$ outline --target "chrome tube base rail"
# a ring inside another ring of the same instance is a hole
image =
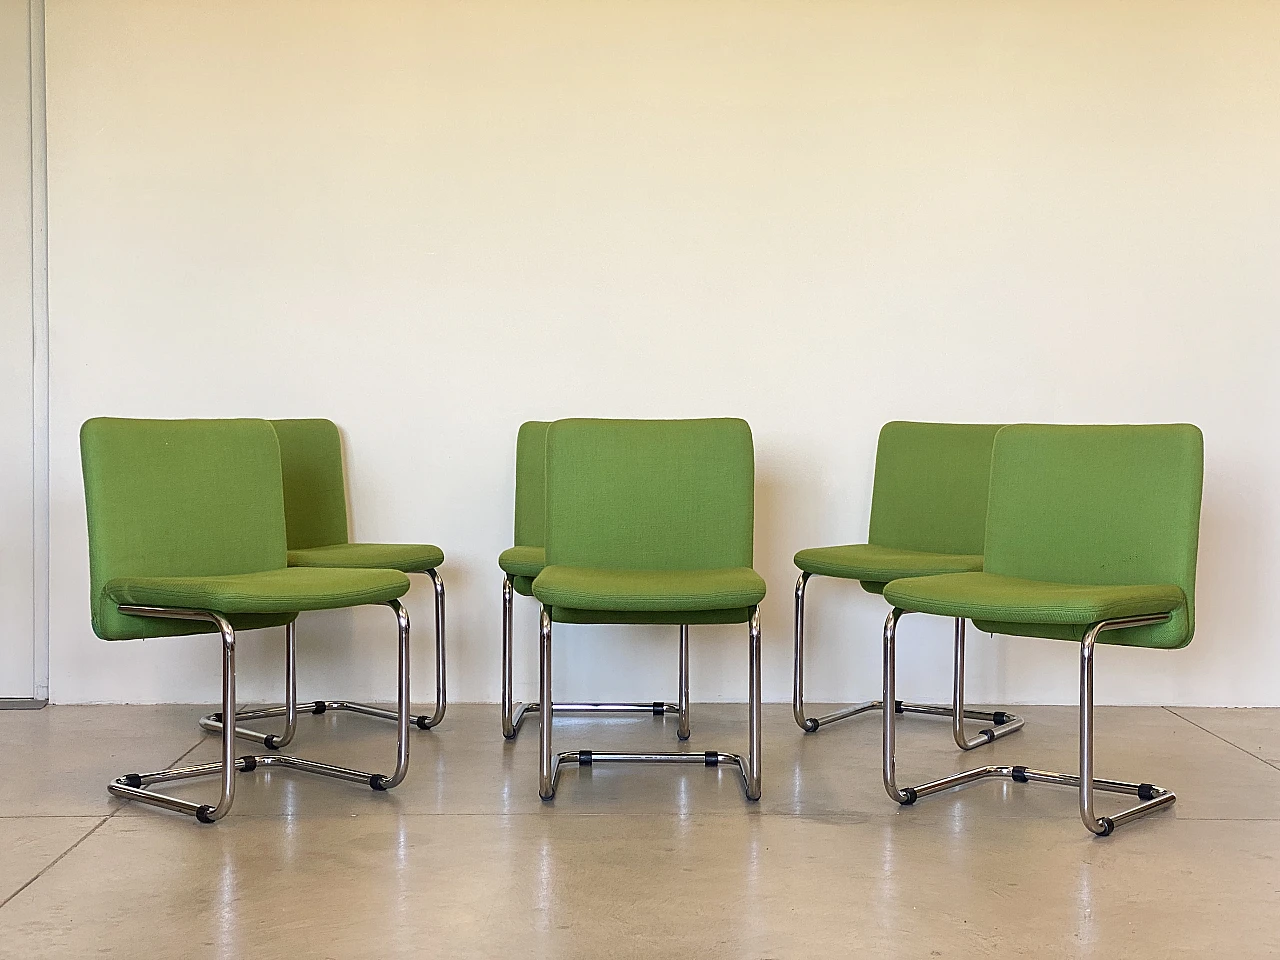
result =
[[[559,702],[553,704],[553,712],[569,714],[582,713],[651,714],[655,716],[675,715],[679,717],[678,738],[683,741],[690,737],[688,687],[688,625],[681,625],[680,670],[680,704],[674,704],[662,701],[642,702]],[[513,702],[512,661],[512,613],[514,589],[510,577],[505,577],[503,583],[501,718],[503,737],[508,740],[515,739],[525,719],[531,715],[540,714],[540,702]]]
[[[221,757],[219,761],[141,774],[130,773],[111,781],[107,790],[113,795],[192,816],[201,823],[214,823],[228,813],[234,801],[236,772],[252,772],[259,767],[277,766],[364,784],[377,791],[385,791],[399,785],[407,774],[409,759],[409,689],[410,624],[407,612],[396,599],[387,604],[396,615],[398,626],[398,679],[397,710],[392,716],[397,720],[397,756],[395,771],[390,776],[337,766],[280,754],[234,757],[235,737],[242,733],[234,727],[221,727]],[[230,623],[219,614],[207,611],[158,607],[120,606],[120,611],[129,615],[176,619],[207,621],[216,625],[221,636],[223,651],[222,716],[236,716],[235,633]],[[217,804],[200,804],[147,789],[153,784],[186,780],[215,774],[221,776],[221,792]],[[287,669],[291,683],[294,677],[291,628]],[[262,711],[253,711],[254,715],[268,715]]]
[[[896,713],[884,705],[893,702],[895,687],[895,653],[897,623],[905,611],[895,608],[888,616],[884,629],[883,725],[883,782],[889,797],[905,807],[923,797],[990,778],[1007,778],[1019,783],[1045,783],[1073,787],[1079,791],[1079,810],[1082,823],[1096,836],[1109,836],[1117,826],[1175,802],[1176,796],[1171,790],[1151,784],[1094,777],[1094,728],[1093,665],[1096,638],[1101,632],[1166,622],[1169,616],[1162,614],[1104,621],[1093,626],[1081,642],[1079,722],[1080,726],[1079,751],[1080,769],[1078,774],[1055,773],[1018,765],[987,765],[927,782],[914,787],[898,788],[896,781],[895,753]],[[1094,804],[1095,790],[1137,797],[1141,803],[1108,816],[1096,816]]]
[[[733,766],[742,778],[746,799],[759,801],[761,790],[761,633],[759,608],[752,608],[749,623],[749,745],[747,756],[719,751],[627,753],[580,750],[553,754],[552,749],[551,649],[552,625],[549,608],[543,606],[540,618],[540,703],[547,707],[540,709],[540,798],[548,801],[554,798],[563,765],[570,763],[588,767],[598,763],[698,763],[708,767]],[[687,730],[688,678],[687,662],[688,625],[681,625],[681,706],[686,708],[681,717],[682,730]],[[555,704],[556,712],[562,705]]]
[[[295,736],[297,715],[295,623],[286,626],[286,696],[284,704],[280,706],[238,711],[235,716],[237,737],[263,744],[267,749],[276,750],[287,746]],[[433,582],[435,597],[436,649],[436,698],[432,714],[410,715],[410,723],[421,730],[431,729],[442,721],[447,707],[445,649],[445,593],[443,580],[435,570],[425,571]],[[315,716],[331,711],[345,711],[395,722],[398,718],[397,711],[346,700],[317,700],[306,704],[304,709]],[[285,717],[285,728],[281,734],[266,734],[239,725],[248,721]],[[225,713],[220,711],[201,718],[199,724],[202,729],[216,733],[222,730]]]
[[[953,703],[949,706],[893,701],[898,714],[908,713],[951,718],[955,742],[959,748],[966,751],[985,745],[1019,730],[1025,725],[1024,719],[1008,711],[985,712],[966,708],[964,702],[964,676],[965,620],[957,617],[953,682]],[[823,726],[883,708],[882,700],[865,701],[819,717],[807,717],[804,701],[804,602],[809,573],[800,573],[796,584],[794,633],[795,647],[793,696],[793,716],[798,726],[807,733],[815,732]],[[966,733],[964,723],[966,719],[991,724],[971,738]]]

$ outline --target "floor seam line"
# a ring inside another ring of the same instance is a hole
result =
[[[1184,716],[1171,707],[1162,707],[1166,711],[1182,720],[1253,758],[1273,769],[1280,771],[1280,766],[1244,748],[1230,740]]]
[[[104,816],[93,827],[74,843],[2,901],[0,901],[0,911],[70,854],[107,822],[114,814],[114,812]]]

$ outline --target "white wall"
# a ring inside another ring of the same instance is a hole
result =
[[[4,450],[0,468],[0,698],[30,699],[35,695],[37,660],[34,638],[37,632],[33,598],[36,589],[34,528],[35,524],[33,421],[33,225],[30,22],[27,0],[0,0],[0,412],[0,450]]]
[[[75,431],[87,416],[330,416],[345,429],[357,537],[436,541],[447,551],[452,699],[497,699],[500,552],[510,541],[514,430],[527,417],[743,415],[753,424],[758,450],[757,566],[767,578],[765,696],[789,698],[794,550],[864,537],[876,429],[887,419],[1198,422],[1208,438],[1197,639],[1181,653],[1108,650],[1101,655],[1100,700],[1137,703],[1280,704],[1279,618],[1269,602],[1279,578],[1280,445],[1276,443],[1280,220],[1280,6],[1270,2],[696,2],[169,2],[49,0],[47,29],[51,229],[53,692],[55,700],[212,701],[217,692],[217,644],[207,639],[104,645],[90,633],[84,515]],[[675,694],[675,630],[559,629],[557,695],[651,698]],[[824,580],[811,589],[813,699],[868,697],[877,689],[882,600]],[[391,615],[374,611],[304,618],[302,696],[393,696]],[[1073,701],[1076,648],[1062,643],[978,637],[973,644],[970,688],[976,700]],[[695,629],[694,699],[742,699],[746,691],[743,629]],[[900,692],[913,698],[948,696],[948,624],[906,620]],[[275,696],[282,643],[275,635],[241,646],[244,696]],[[529,600],[518,606],[520,695],[534,695],[534,611]],[[422,695],[429,691],[429,590],[412,592]]]

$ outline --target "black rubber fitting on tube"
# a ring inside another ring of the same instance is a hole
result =
[[[898,714],[902,714],[905,712],[904,707],[904,703],[900,700],[895,700],[895,712]]]
[[[804,720],[803,730],[808,733],[815,732],[819,729],[820,724],[818,720],[814,718],[808,718]]]
[[[256,756],[247,755],[240,758],[238,762],[240,767],[241,772],[250,772],[255,771],[257,764]]]
[[[276,750],[280,748],[279,737],[276,735],[266,735],[264,738],[264,745],[267,749]]]
[[[1114,830],[1115,825],[1111,818],[1105,816],[1098,819],[1103,828],[1102,832],[1098,835],[1103,837],[1111,835]]]
[[[657,716],[661,716],[665,715],[665,703],[661,702],[654,702],[651,704],[653,715]]]
[[[387,786],[385,784],[386,778],[379,774],[372,774],[369,778],[369,785],[373,790],[382,792],[387,790]]]
[[[904,794],[904,798],[899,800],[899,803],[904,806],[913,804],[918,800],[918,795],[916,789],[911,787],[901,789],[902,794]]]
[[[212,816],[215,808],[206,804],[198,807],[195,813],[196,819],[200,822],[206,824],[213,824],[215,821]]]
[[[419,716],[414,721],[419,730],[425,730],[429,729],[429,724],[427,716]]]
[[[704,754],[704,762],[705,766],[710,767],[718,766],[719,760],[718,752],[714,751],[706,751]]]
[[[324,701],[315,701],[313,704],[312,714],[319,715],[325,713],[327,708],[327,703]]]
[[[994,729],[990,728],[986,728],[980,731],[980,735],[984,736],[988,744],[992,743],[996,738]]]
[[[223,716],[222,712],[217,712],[211,715],[211,719],[215,722],[220,724],[223,720]]]
[[[591,766],[593,762],[592,750],[580,750],[578,753],[578,762],[580,766]]]
[[[130,773],[123,776],[121,779],[125,785],[135,788],[142,788],[143,785],[141,775],[134,773]]]
[[[1024,783],[1029,782],[1027,775],[1027,768],[1024,766],[1013,766],[1011,773],[1011,777],[1015,782]]]
[[[993,718],[993,723],[998,726],[1011,722],[1013,716],[1003,711],[995,711],[992,716]]]
[[[1138,798],[1143,801],[1148,801],[1156,798],[1156,788],[1153,784],[1147,783],[1143,783],[1138,785],[1137,794]]]

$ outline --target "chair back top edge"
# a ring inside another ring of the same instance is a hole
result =
[[[552,422],[546,435],[546,563],[612,569],[681,570],[752,567],[754,510],[754,449],[750,427],[744,420],[731,418],[679,420],[627,420],[569,419]]]

